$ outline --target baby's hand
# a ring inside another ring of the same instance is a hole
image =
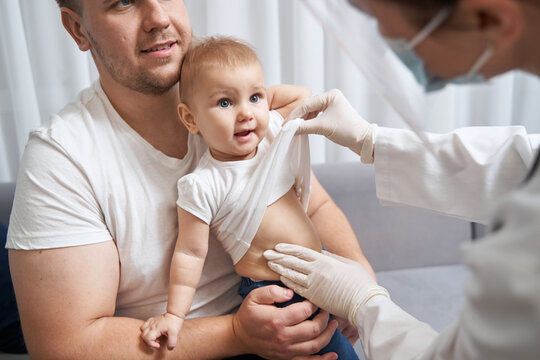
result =
[[[164,335],[167,336],[167,346],[169,350],[174,349],[177,343],[179,333],[181,329],[184,319],[170,313],[166,313],[160,316],[148,319],[141,327],[141,336],[148,345],[153,348],[159,349],[160,345],[158,338]]]

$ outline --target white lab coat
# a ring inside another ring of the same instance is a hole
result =
[[[534,159],[536,150],[540,145],[540,134],[528,135],[524,127],[514,126],[510,127],[472,127],[459,129],[449,134],[426,134],[438,155],[431,154],[418,136],[411,131],[385,128],[378,129],[375,141],[375,167],[377,195],[382,204],[403,204],[427,209],[467,220],[487,224],[495,202],[503,195],[516,188],[523,179]]]
[[[417,320],[401,309],[388,298],[380,296],[373,297],[362,309],[355,320],[368,359],[457,359],[461,360],[474,359],[540,359],[540,169],[525,183],[520,185],[533,162],[540,140],[539,135],[527,135],[522,127],[502,128],[474,128],[462,129],[448,135],[429,135],[438,154],[438,159],[431,158],[422,144],[413,133],[401,130],[380,129],[375,143],[375,167],[378,195],[384,203],[414,205],[459,217],[500,226],[485,238],[463,247],[464,261],[472,273],[464,288],[465,299],[456,322],[439,335],[428,325]]]

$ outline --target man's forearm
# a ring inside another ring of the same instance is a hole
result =
[[[365,256],[360,246],[353,229],[344,214],[329,196],[313,174],[312,177],[312,198],[308,214],[315,228],[324,247],[331,252],[354,260],[360,262],[371,273],[375,276],[372,268]]]
[[[342,211],[333,202],[329,202],[322,205],[311,217],[313,224],[317,231],[322,243],[328,251],[361,262],[369,271],[373,273],[371,266],[367,260],[359,244],[354,231]]]
[[[114,316],[119,277],[118,254],[113,240],[89,245],[39,250],[10,250],[10,267],[26,344],[32,358],[41,359],[155,359],[155,352],[142,341],[140,327],[144,321]],[[179,340],[180,344],[173,352],[168,352],[165,345],[162,350],[165,358],[180,359],[197,359],[226,357],[239,351],[239,342],[234,335],[232,324],[232,315],[186,321]]]
[[[80,344],[66,348],[48,352],[47,358],[59,359],[63,358],[92,359],[155,359],[157,354],[160,359],[206,359],[225,358],[243,353],[235,338],[232,326],[232,315],[225,316],[185,320],[176,348],[170,352],[164,342],[159,350],[152,349],[142,341],[139,328],[144,321],[130,318],[109,317],[96,320],[84,331],[80,332],[80,339],[74,338],[70,341],[71,345]],[[38,349],[30,354],[39,359],[43,353]]]

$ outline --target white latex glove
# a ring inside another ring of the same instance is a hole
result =
[[[286,120],[299,118],[303,118],[310,121],[305,121],[299,128],[296,133],[299,134],[316,134],[325,136],[330,140],[340,145],[347,147],[359,155],[363,163],[373,163],[373,149],[375,133],[377,126],[376,124],[371,124],[362,118],[351,105],[340,90],[334,89],[322,94],[304,99],[301,104],[290,113]]]
[[[356,314],[363,305],[374,296],[379,295],[390,296],[384,287],[379,286],[373,278],[360,263],[339,256],[325,251],[321,253],[296,245],[282,243],[275,246],[275,250],[268,250],[264,252],[265,259],[269,260],[268,265],[271,269],[281,275],[281,281],[292,290],[311,301],[316,305],[339,317],[346,318],[356,327],[358,327]]]

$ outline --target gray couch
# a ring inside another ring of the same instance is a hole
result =
[[[353,227],[364,251],[377,273],[379,283],[388,289],[394,301],[413,315],[430,324],[437,330],[441,330],[452,322],[456,317],[462,297],[462,284],[467,272],[460,262],[460,244],[471,241],[471,223],[454,219],[417,209],[405,207],[382,207],[376,198],[373,168],[359,163],[340,163],[336,164],[314,165],[313,169],[319,180],[346,215]],[[0,221],[7,221],[13,195],[14,184],[0,184]],[[0,354],[0,359],[24,359],[25,357]],[[356,344],[356,348],[363,358],[360,345]]]

